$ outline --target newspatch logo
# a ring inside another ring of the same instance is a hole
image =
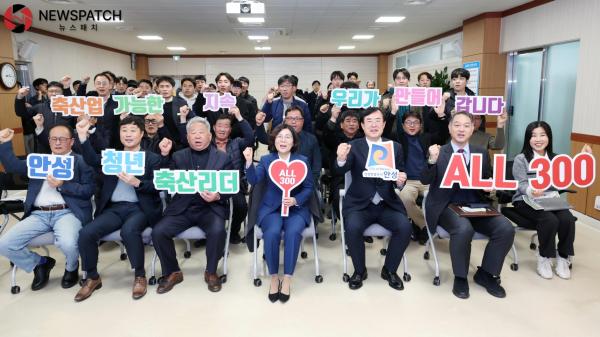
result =
[[[8,7],[4,13],[4,24],[6,28],[15,33],[21,33],[30,29],[32,25],[32,14],[31,10],[27,7],[23,5],[19,4],[15,4]]]

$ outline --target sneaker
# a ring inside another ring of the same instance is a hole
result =
[[[550,259],[551,258],[546,258],[539,255],[537,257],[538,260],[537,265],[537,273],[543,278],[548,279],[552,279],[553,275],[552,268],[552,263]]]
[[[556,260],[556,264],[555,271],[558,276],[563,279],[570,279],[571,275],[570,268],[569,269],[570,261],[567,259],[565,259],[559,256],[557,256]]]

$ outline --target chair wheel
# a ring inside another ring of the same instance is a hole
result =
[[[184,258],[186,258],[186,259],[191,257],[191,253],[190,251],[186,251],[185,253],[184,251]]]
[[[11,268],[14,267],[14,264],[11,260],[10,265]]]
[[[385,256],[387,254],[387,250],[383,248],[380,250],[380,254],[383,256]]]
[[[435,286],[439,286],[440,284],[440,278],[436,276],[435,278],[434,276],[433,285]]]
[[[323,277],[321,275],[317,275],[315,278],[315,282],[318,283],[322,283],[323,281]]]
[[[20,287],[18,286],[15,286],[11,287],[11,292],[12,294],[16,294],[20,293]]]
[[[410,282],[411,280],[411,275],[407,273],[404,273],[403,278],[404,281],[406,282]]]
[[[426,251],[423,256],[423,257],[425,260],[429,260],[430,258],[430,256],[429,251]]]
[[[257,278],[256,280],[255,278],[253,282],[255,287],[260,287],[262,285],[262,281],[261,280]]]
[[[127,259],[127,255],[126,253],[122,253],[120,256],[120,260],[123,261]]]
[[[158,282],[157,281],[155,276],[151,276],[153,277],[150,277],[149,282],[148,280],[149,285],[154,285]]]
[[[301,257],[302,259],[306,259],[308,256],[307,252],[301,252]]]
[[[346,283],[348,282],[350,277],[349,276],[349,275],[345,273],[344,275],[343,273],[343,282],[347,282]]]
[[[226,283],[227,281],[227,275],[222,275],[221,274],[220,279],[222,283]]]
[[[518,264],[514,263],[513,262],[510,266],[510,269],[514,271],[518,271]]]
[[[537,246],[535,243],[531,243],[530,245],[530,249],[532,250],[536,250]]]
[[[336,235],[337,234],[334,233],[330,234],[329,239],[331,241],[335,241],[336,239]]]

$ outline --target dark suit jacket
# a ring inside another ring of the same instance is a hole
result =
[[[79,155],[72,153],[74,160],[74,174],[73,179],[64,182],[60,189],[60,193],[74,215],[81,221],[83,226],[92,220],[92,209],[91,198],[95,190],[93,169],[85,163],[84,159]],[[26,160],[21,160],[16,157],[12,149],[12,142],[0,143],[0,161],[4,166],[7,172],[16,173],[27,177],[27,167]],[[40,179],[30,179],[24,207],[24,218],[31,214],[34,202],[40,191],[43,184],[44,180]]]
[[[361,173],[365,170],[368,154],[368,144],[366,138],[360,138],[350,142],[351,148],[344,166],[339,167],[336,159],[334,166],[336,174],[343,175],[350,170],[352,177],[352,182],[345,196],[343,207],[344,214],[353,211],[359,211],[367,208],[372,201],[376,191],[386,204],[393,209],[406,214],[405,208],[395,191],[396,185],[396,181],[388,181],[378,178],[364,178]],[[404,163],[402,149],[398,143],[394,142],[395,165],[397,170],[404,171]],[[388,141],[385,137],[382,141]]]
[[[175,194],[164,212],[164,216],[171,215],[178,215],[184,212],[195,198],[201,198],[197,193],[195,194]],[[213,147],[210,147],[208,161],[205,170],[232,170],[233,166],[230,158],[225,152],[220,151]],[[188,170],[195,170],[192,158],[192,153],[190,148],[185,148],[176,152],[172,155],[168,163],[169,169]],[[221,199],[215,202],[207,203],[211,210],[224,219],[228,219],[229,211],[227,204],[227,199],[231,197],[231,194],[221,194]]]
[[[453,153],[453,149],[450,143],[440,147],[440,152],[436,163],[432,165],[428,164],[423,170],[421,176],[421,183],[430,185],[425,204],[425,213],[426,221],[432,233],[434,233],[438,224],[440,215],[449,204],[454,192],[452,189],[439,187],[443,178],[451,157]],[[470,153],[479,153],[483,155],[483,178],[489,178],[491,175],[491,169],[489,156],[487,150],[475,146],[469,145]],[[485,201],[482,191],[475,191],[484,203]]]
[[[255,185],[266,179],[267,185],[257,216],[256,223],[260,223],[265,216],[272,213],[280,212],[283,191],[272,182],[268,174],[268,168],[271,163],[279,158],[278,153],[271,153],[261,157],[259,164],[255,168],[253,164],[245,170],[248,182],[252,185]],[[297,206],[290,207],[289,214],[298,214],[303,218],[306,224],[310,224],[310,211],[308,202],[313,192],[314,187],[312,175],[310,173],[310,165],[306,157],[298,154],[292,153],[290,157],[290,161],[296,160],[300,160],[306,163],[308,171],[305,180],[298,186],[291,191],[291,197],[296,198]]]
[[[153,180],[154,170],[160,169],[160,156],[149,151],[145,151],[145,170],[144,175],[138,178],[141,182],[138,188],[134,188],[138,198],[140,207],[145,214],[147,218],[149,225],[153,225],[161,218],[162,212],[162,206],[159,193],[154,186]],[[107,207],[119,180],[118,176],[102,174],[102,184],[100,197],[96,204],[95,217],[98,217]],[[82,150],[83,158],[89,166],[101,168],[101,158],[95,151],[89,141],[82,143]]]

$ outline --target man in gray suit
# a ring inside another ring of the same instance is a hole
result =
[[[428,165],[422,170],[421,183],[430,185],[425,205],[426,215],[426,220],[431,232],[435,233],[437,225],[442,226],[450,235],[450,252],[453,270],[455,277],[453,288],[454,295],[460,298],[465,299],[469,297],[469,288],[467,279],[471,248],[471,242],[475,232],[481,233],[490,238],[486,247],[481,265],[474,276],[474,281],[485,288],[493,296],[502,298],[506,296],[505,290],[500,285],[500,274],[504,260],[513,243],[514,237],[514,229],[510,221],[503,216],[475,217],[461,217],[448,208],[449,204],[466,204],[486,202],[480,190],[460,188],[457,183],[450,188],[441,188],[441,183],[453,153],[461,153],[470,172],[470,153],[483,154],[483,179],[491,176],[490,160],[486,149],[468,144],[474,129],[473,116],[464,112],[458,112],[452,116],[448,126],[452,141],[444,146],[432,145],[429,149]]]

